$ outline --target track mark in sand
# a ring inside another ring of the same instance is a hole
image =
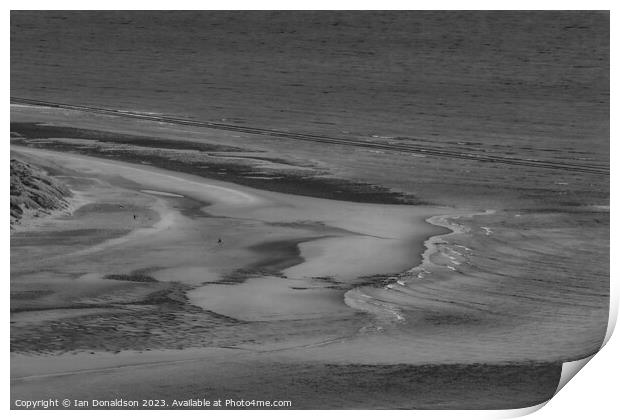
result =
[[[212,355],[205,355],[205,356],[183,359],[145,362],[127,363],[115,366],[87,369],[34,375],[29,375],[11,378],[11,382],[23,382],[41,379],[72,376],[85,374],[102,373],[110,373],[126,369],[182,364],[207,360],[211,360]],[[222,349],[242,352],[246,354],[258,354],[273,353],[288,350],[319,347],[354,337],[352,336],[345,336],[324,340],[319,342],[280,348],[263,350],[232,346],[225,346],[213,347],[210,349]]]
[[[255,353],[273,353],[283,351],[298,349],[302,349],[320,347],[328,345],[334,343],[343,341],[347,339],[353,338],[356,334],[352,334],[350,335],[337,337],[330,339],[328,339],[314,343],[304,344],[278,348],[273,349],[259,350],[255,350],[242,347],[234,347],[242,350],[251,351]]]
[[[26,381],[47,378],[70,376],[83,374],[100,373],[112,372],[129,368],[133,368],[179,364],[211,359],[211,356],[205,356],[199,357],[178,360],[170,360],[160,361],[144,362],[130,363],[114,366],[89,369],[80,369],[72,371],[33,375],[24,376],[11,378],[11,381]],[[250,352],[252,351],[240,348],[222,347],[216,347],[219,349],[226,349]]]
[[[491,163],[498,163],[510,165],[543,168],[567,171],[609,175],[611,170],[605,167],[534,159],[517,158],[479,153],[461,152],[439,147],[397,144],[380,144],[328,136],[299,133],[252,127],[194,120],[162,115],[155,115],[143,112],[125,111],[99,107],[86,106],[36,100],[24,98],[12,97],[10,99],[12,104],[36,106],[79,111],[166,123],[228,131],[313,142],[365,148],[376,150],[387,150],[421,154],[429,156],[450,158]]]

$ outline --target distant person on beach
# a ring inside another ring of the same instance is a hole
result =
[[[222,244],[223,242],[221,238],[218,238],[218,244]]]

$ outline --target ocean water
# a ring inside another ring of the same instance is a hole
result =
[[[609,168],[609,14],[605,12],[119,12],[11,12],[11,96],[190,117],[199,120],[372,141],[428,145],[453,150]],[[546,361],[574,360],[597,351],[605,333],[609,296],[609,176],[465,161],[394,155],[330,154],[322,147],[286,140],[277,146],[290,154],[304,147],[304,156],[317,157],[348,176],[412,193],[432,204],[471,209],[473,215],[434,221],[454,228],[458,233],[437,239],[425,263],[394,279],[390,286],[354,289],[347,294],[348,305],[388,313],[367,328],[384,331],[387,354],[391,337],[395,353],[414,344],[425,357],[415,362]],[[240,141],[267,147],[261,138],[247,136]]]
[[[469,150],[491,150],[513,155],[609,165],[609,15],[605,12],[229,12],[38,12],[12,11],[11,16],[11,96],[187,116],[203,120],[359,138],[404,137],[402,141],[423,142]]]

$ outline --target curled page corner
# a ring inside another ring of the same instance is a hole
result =
[[[609,313],[607,328],[605,336],[601,348],[605,346],[609,340],[615,329],[618,315],[618,304],[619,298],[618,294],[612,284],[610,284],[611,288],[610,292],[611,294]]]
[[[574,361],[564,362],[562,368],[560,380],[554,394],[555,395],[589,362],[609,341],[615,329],[617,320],[618,310],[618,297],[613,288],[611,289],[612,297],[610,303],[608,322],[606,333],[600,348],[597,352],[585,358]]]
[[[554,394],[555,395],[585,366],[594,356],[596,353],[592,355],[585,358],[574,361],[566,362],[563,363],[561,375],[558,385]]]
[[[610,306],[607,330],[602,344],[599,350],[595,353],[587,357],[577,360],[563,363],[560,378],[554,396],[558,394],[565,385],[592,359],[608,342],[615,329],[618,311],[618,299],[612,298]],[[496,412],[493,418],[500,419],[504,419],[522,417],[533,413],[544,407],[551,399],[534,406]]]
[[[585,358],[574,361],[566,362],[563,363],[560,377],[557,388],[554,393],[554,397],[591,359],[592,359],[596,353]],[[509,419],[521,417],[529,415],[543,408],[552,399],[550,399],[539,404],[533,406],[516,409],[504,410],[499,412],[495,412],[493,418],[498,419]]]
[[[490,416],[487,418],[500,419],[511,419],[523,417],[531,414],[539,410],[545,406],[550,400],[532,406],[515,409],[511,409],[498,411],[493,412],[492,417]]]

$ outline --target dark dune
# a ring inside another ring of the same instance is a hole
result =
[[[66,198],[72,195],[70,190],[62,184],[49,176],[41,169],[34,166],[15,159],[11,159],[10,166],[11,173],[10,180],[10,219],[11,227],[20,222],[24,216],[26,210],[30,211],[32,216],[37,217],[55,210],[67,208],[68,204]]]

